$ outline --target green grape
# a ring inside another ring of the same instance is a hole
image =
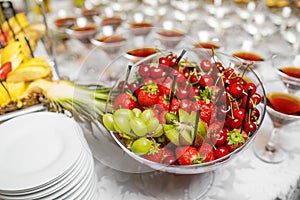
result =
[[[139,117],[141,114],[142,113],[140,109],[136,108],[135,108],[132,110],[136,117]]]
[[[164,131],[163,129],[163,125],[161,124],[159,124],[157,128],[154,132],[152,136],[153,137],[159,137],[163,135]]]
[[[142,155],[146,154],[150,151],[151,145],[151,141],[148,139],[143,137],[141,138],[140,138],[134,141],[131,148],[131,151],[138,155]]]
[[[111,131],[116,131],[115,127],[114,126],[114,116],[112,114],[108,113],[106,113],[103,117],[103,123],[108,130]]]
[[[120,108],[122,109],[119,109],[114,112],[114,116],[122,117],[130,119],[131,118],[135,116],[134,112],[132,110],[124,108]]]
[[[115,130],[116,130],[121,133],[126,133],[124,134],[130,135],[131,133],[130,121],[127,117],[119,116],[114,116],[114,126]]]
[[[159,124],[159,120],[156,118],[154,117],[150,120],[149,120],[147,124],[146,123],[147,127],[148,133],[152,133],[153,132],[158,128]]]
[[[135,117],[130,120],[130,126],[133,131],[136,135],[141,137],[146,135],[147,133],[147,127],[145,123],[144,123],[142,119]]]
[[[150,122],[149,121],[154,117],[154,114],[152,110],[148,109],[144,110],[141,114],[140,117],[146,124]]]

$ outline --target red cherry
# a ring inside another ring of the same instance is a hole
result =
[[[163,68],[159,67],[152,67],[149,69],[150,75],[152,78],[159,78],[164,76],[164,72]]]
[[[202,59],[200,66],[201,64],[201,69],[205,72],[209,71],[212,67],[212,63],[209,61],[211,60],[205,59],[203,61]]]
[[[241,127],[242,123],[242,119],[236,118],[227,117],[226,120],[226,124],[229,130],[238,129]]]
[[[252,92],[251,90],[251,95],[252,95],[257,92],[256,91],[257,88],[255,84],[251,82],[252,83],[247,83],[244,88],[247,93],[251,88]]]
[[[160,57],[159,60],[159,64],[163,66],[170,66],[170,60],[168,58],[164,57]]]
[[[149,75],[150,68],[149,70],[150,67],[148,66],[149,65],[144,64],[140,65],[140,66],[138,70],[138,73],[143,77],[148,77]]]
[[[190,76],[190,80],[189,78],[190,83],[194,84],[199,82],[200,77],[196,74],[194,73],[193,72]]]
[[[244,87],[240,84],[236,83],[231,83],[233,84],[228,85],[227,90],[233,97],[238,98],[242,97],[243,93],[244,89],[243,91]]]
[[[236,77],[236,74],[233,68],[229,67],[225,69],[224,73],[225,77],[230,78]]]
[[[229,150],[224,146],[221,146],[219,147],[215,150],[214,155],[215,159],[221,158],[229,154]]]
[[[251,122],[245,122],[244,125],[243,130],[247,133],[251,133],[252,134],[256,131],[257,127],[255,123],[250,121]]]
[[[220,130],[214,133],[213,134],[211,138],[212,143],[216,145],[216,146],[220,146],[224,144],[225,143],[227,139],[227,135],[229,131],[228,129],[224,127],[225,128],[223,128]]]
[[[187,88],[178,88],[178,90],[176,92],[176,97],[179,99],[186,99],[188,97],[189,93],[189,90],[188,92]]]
[[[244,116],[245,110],[244,108],[240,108],[233,111],[233,113],[234,117],[239,119],[242,120],[243,120]]]
[[[214,82],[213,78],[209,75],[204,74],[206,75],[201,76],[200,80],[199,84],[200,82],[201,87],[212,86]]]

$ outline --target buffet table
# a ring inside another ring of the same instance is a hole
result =
[[[257,158],[254,153],[253,148],[254,144],[265,142],[269,137],[272,126],[270,119],[266,114],[264,122],[253,144],[238,157],[227,165],[211,173],[213,178],[210,186],[204,195],[195,199],[212,200],[258,200],[295,200],[300,199],[300,147],[299,145],[300,137],[299,133],[300,123],[288,126],[280,132],[280,138],[282,146],[288,154],[287,160],[278,164],[269,164],[262,161]],[[95,161],[95,170],[98,177],[97,191],[98,193],[98,199],[127,200],[153,200],[157,198],[142,187],[141,178],[144,175],[132,173],[123,172],[112,167],[106,159],[101,157],[101,151],[105,152],[106,148],[112,145],[109,141],[104,142],[93,140],[92,135],[96,134],[101,137],[101,130],[93,129],[93,134],[90,129],[83,126],[86,138],[94,155]],[[66,56],[70,56],[69,52],[65,52],[65,46],[61,46],[57,43],[61,50],[56,56],[58,69],[60,77],[73,80],[80,82],[91,81],[87,78],[90,73],[96,73],[92,70],[88,71],[81,65],[86,61],[85,59],[91,49],[75,41],[66,44],[79,51],[81,56],[66,60]],[[271,61],[269,57],[265,61],[258,63],[255,69],[260,74],[263,81],[277,79],[279,79],[272,65]],[[187,191],[183,194],[178,194],[175,187],[161,188],[161,191],[165,194],[163,199],[183,199],[189,200],[191,199],[188,193],[194,191]],[[116,150],[117,154],[113,155],[114,160],[119,159],[127,159],[124,153],[118,147],[113,145]],[[197,180],[191,179],[189,184],[196,186],[198,181],[201,182],[201,177]],[[38,56],[45,53],[40,48]],[[290,50],[280,49],[281,52],[286,53]],[[70,6],[64,0],[63,6]],[[269,48],[276,48],[274,45],[270,44]],[[86,73],[84,77],[81,73]],[[156,172],[147,172],[149,174]],[[171,181],[177,181],[176,178]],[[116,152],[112,150],[110,153]],[[55,1],[57,3],[62,1]],[[120,165],[123,163],[116,163]]]

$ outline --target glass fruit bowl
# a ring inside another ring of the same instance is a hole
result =
[[[258,76],[251,68],[250,63],[246,64],[237,58],[220,52],[211,54],[200,53],[191,49],[187,51],[183,50],[161,51],[135,63],[131,66],[122,66],[124,76],[119,79],[111,89],[106,107],[106,111],[101,122],[106,128],[117,145],[128,155],[136,161],[154,170],[177,174],[198,174],[213,171],[227,163],[233,158],[239,155],[243,150],[247,149],[254,139],[264,119],[266,106],[265,93],[262,83]]]

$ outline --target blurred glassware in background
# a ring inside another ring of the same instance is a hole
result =
[[[238,18],[234,12],[234,5],[232,1],[226,0],[216,0],[210,1],[212,0],[206,0],[203,6],[204,10],[209,14],[203,20],[210,26],[215,29],[215,31],[219,32],[223,32],[232,27],[235,25],[239,24],[240,18]]]
[[[170,3],[173,8],[175,8],[175,9],[173,13],[173,17],[177,20],[183,23],[187,29],[189,29],[193,21],[195,21],[200,15],[199,8],[201,4],[201,1],[197,0],[170,0]]]
[[[156,18],[156,20],[161,18],[162,16],[166,15],[168,8],[169,4],[169,0],[142,0],[141,11],[142,9],[145,14]]]

